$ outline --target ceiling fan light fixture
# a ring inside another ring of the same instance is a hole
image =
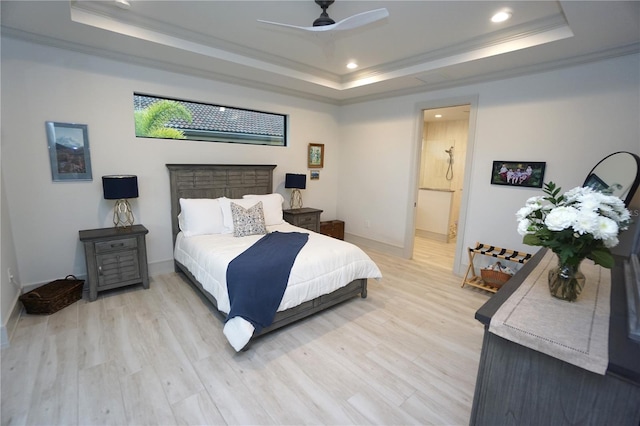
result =
[[[493,15],[490,20],[494,23],[500,23],[509,20],[512,16],[512,12],[508,10],[501,10]]]
[[[258,20],[260,23],[292,29],[299,31],[306,31],[318,34],[323,33],[329,33],[335,31],[348,31],[380,21],[388,17],[389,13],[387,9],[383,8],[362,12],[348,17],[336,22],[328,16],[326,10],[335,0],[316,0],[315,2],[321,7],[323,11],[320,17],[314,21],[313,26],[309,27],[300,26],[277,22],[262,20]]]
[[[331,25],[335,24],[335,21],[331,18],[329,16],[327,12],[327,8],[332,4],[333,4],[335,0],[315,0],[315,3],[319,5],[322,9],[322,13],[313,23],[313,27]]]

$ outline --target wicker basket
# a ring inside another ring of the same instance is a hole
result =
[[[20,300],[23,304],[28,314],[37,314],[48,315],[54,313],[75,302],[81,299],[84,281],[76,279],[74,275],[69,275],[64,279],[56,280],[35,289],[20,296]]]
[[[512,275],[499,271],[487,269],[481,269],[481,277],[485,284],[492,287],[499,288],[510,279]]]

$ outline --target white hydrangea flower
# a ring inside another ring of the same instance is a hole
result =
[[[580,235],[589,234],[593,234],[597,230],[599,222],[600,217],[595,211],[589,210],[579,210],[576,216],[575,221],[573,224],[573,229]]]
[[[575,221],[577,216],[578,210],[573,207],[567,206],[561,206],[553,209],[548,213],[544,221],[549,230],[554,231],[561,231],[568,228],[572,226]]]
[[[525,218],[525,219],[520,220],[518,224],[517,231],[521,236],[523,236],[527,234],[534,233],[531,231],[529,231],[529,226],[531,225],[531,221],[530,220]]]
[[[535,197],[531,197],[526,201],[526,205],[531,205],[542,206],[544,198],[543,196],[533,196]]]
[[[602,201],[601,197],[599,197],[600,193],[586,193],[588,194],[583,194],[578,197],[577,200],[579,208],[583,210],[596,211],[601,207]]]
[[[617,235],[619,230],[618,224],[614,221],[606,217],[600,216],[597,225],[596,229],[592,233],[595,239],[600,239],[605,241],[618,236]]]
[[[518,221],[521,221],[526,218],[537,209],[536,209],[529,205],[526,205],[518,210],[516,213],[516,217]]]
[[[603,240],[603,243],[606,248],[612,248],[618,245],[619,244],[619,240],[617,236],[613,236],[613,237]]]

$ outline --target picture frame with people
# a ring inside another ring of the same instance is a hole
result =
[[[491,176],[491,184],[498,185],[506,185],[520,187],[542,188],[544,181],[544,175],[546,162],[516,161],[493,161]]]

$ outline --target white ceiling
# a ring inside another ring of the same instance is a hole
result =
[[[541,71],[604,58],[640,52],[640,2],[594,1],[385,1],[338,0],[328,8],[329,16],[338,21],[354,14],[383,7],[388,9],[389,18],[349,32],[326,34],[307,34],[259,23],[259,19],[309,27],[322,11],[312,0],[266,1],[153,1],[130,0],[129,10],[118,8],[115,1],[1,1],[2,34],[126,61],[339,104],[436,89]],[[490,23],[491,14],[506,8],[513,13],[512,20],[499,24]],[[345,64],[354,59],[361,65],[354,71],[348,70]]]

